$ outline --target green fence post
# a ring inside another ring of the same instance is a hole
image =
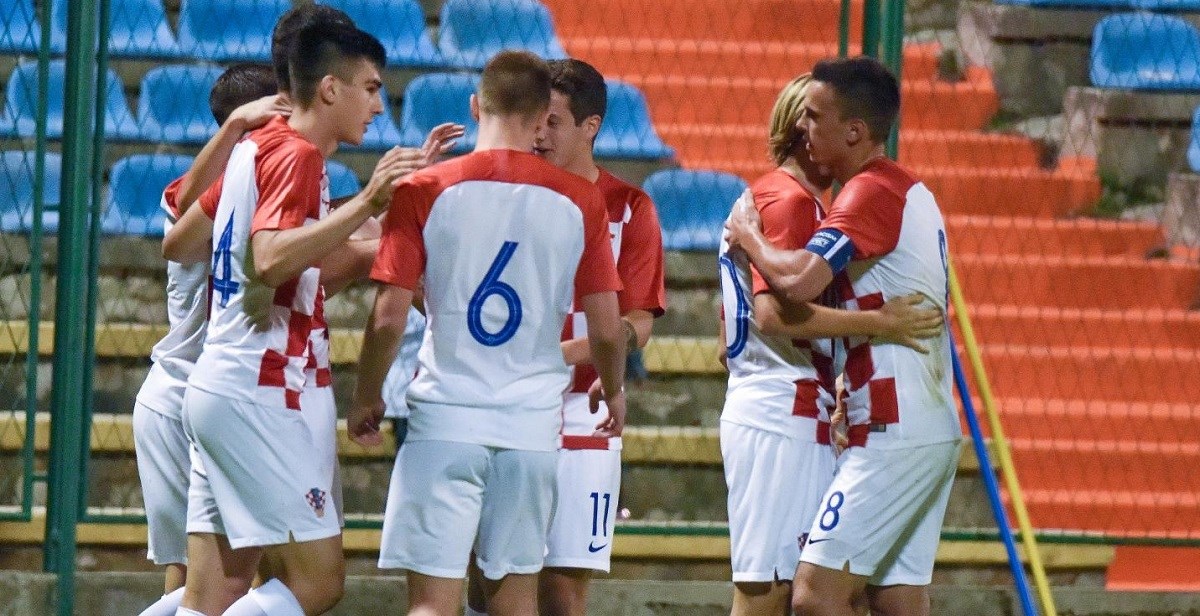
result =
[[[49,477],[44,565],[47,571],[57,573],[57,613],[61,616],[73,614],[76,528],[79,511],[80,462],[78,458],[83,435],[82,406],[84,388],[91,385],[83,380],[88,294],[88,242],[92,194],[91,186],[93,113],[95,96],[96,0],[74,0],[68,4],[68,14],[63,149],[62,202],[60,212],[52,389]]]
[[[882,61],[893,73],[899,80],[902,76],[905,0],[884,0],[882,32]],[[898,135],[900,118],[898,116],[889,136],[886,149],[887,155],[894,160],[898,158]]]
[[[874,57],[879,56],[881,22],[881,13],[880,0],[863,0],[863,12],[862,55]]]
[[[850,0],[841,0],[839,18],[838,57],[845,58],[848,54],[850,33],[849,33],[851,18],[851,4]]]

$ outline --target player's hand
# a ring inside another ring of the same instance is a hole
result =
[[[420,150],[422,154],[421,166],[428,166],[437,162],[444,155],[452,149],[457,142],[465,133],[465,126],[452,123],[444,123],[436,126],[431,130]]]
[[[291,116],[291,104],[285,95],[275,94],[263,97],[237,107],[226,120],[241,123],[243,130],[251,130],[262,126],[278,115]]]
[[[363,403],[356,401],[347,414],[347,427],[350,437],[358,444],[369,447],[377,446],[382,443],[382,437],[379,430],[380,424],[384,415],[385,405],[382,399],[367,403]]]
[[[384,213],[390,204],[393,193],[401,178],[411,172],[421,168],[420,160],[422,155],[420,150],[396,146],[391,149],[379,160],[371,177],[366,186],[360,194],[366,199],[374,214]]]
[[[848,429],[848,424],[844,397],[839,395],[837,401],[835,409],[830,418],[830,440],[835,452],[835,456],[840,456],[843,451],[849,446]]]
[[[760,215],[754,204],[751,191],[747,189],[734,204],[729,218],[725,224],[724,238],[731,247],[738,247],[750,235],[761,230],[762,224]]]
[[[594,414],[598,412],[601,399],[605,402],[608,412],[608,416],[595,426],[596,430],[592,435],[596,437],[612,438],[621,436],[625,425],[626,405],[623,388],[613,394],[604,393],[601,381],[597,378],[589,388],[589,411]]]
[[[927,348],[921,344],[920,340],[938,337],[944,330],[944,318],[940,310],[933,308],[922,308],[921,306],[925,299],[923,295],[915,293],[890,300],[878,310],[884,319],[884,330],[879,338],[883,341],[903,345],[922,353],[928,353]]]

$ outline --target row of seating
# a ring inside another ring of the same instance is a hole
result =
[[[161,206],[161,194],[169,183],[186,172],[193,162],[193,157],[185,155],[155,154],[137,154],[119,160],[112,166],[101,227],[105,235],[134,235],[162,238],[166,218]],[[0,232],[30,234],[34,223],[34,182],[36,166],[35,152],[16,150],[0,152]],[[61,198],[62,159],[58,153],[46,152],[44,161],[42,229],[48,235],[57,233]],[[359,180],[349,168],[336,161],[327,161],[331,199],[355,195],[360,189]]]
[[[1098,87],[1156,91],[1200,91],[1200,31],[1186,20],[1176,17],[1144,12],[1113,14],[1101,20],[1094,29],[1090,62],[1090,77],[1093,84]]]
[[[548,58],[567,57],[556,36],[548,9],[536,0],[447,0],[442,6],[437,47],[427,32],[424,12],[416,0],[320,0],[349,14],[361,27],[378,37],[387,48],[389,64],[400,67],[427,68],[446,67],[478,69],[499,49],[520,47]],[[191,58],[219,62],[270,60],[270,34],[278,18],[292,6],[292,0],[181,0],[177,36],[171,29],[162,0],[111,0],[108,41],[110,53],[116,57]],[[0,0],[0,53],[33,53],[38,52],[41,32],[32,0]],[[52,0],[50,52],[60,54],[66,49],[68,0]]]
[[[995,0],[997,4],[1046,8],[1057,8],[1108,10],[1136,10],[1159,11],[1200,11],[1200,0]]]
[[[719,243],[722,225],[731,205],[746,188],[746,183],[738,176],[714,171],[669,169],[656,172],[647,178],[642,186],[657,206],[663,231],[664,247],[669,250],[715,251]],[[162,237],[165,214],[160,205],[161,194],[169,182],[185,173],[194,160],[190,155],[138,154],[118,160],[112,167],[101,228],[105,234]],[[34,200],[35,154],[29,150],[0,151],[0,232],[29,234],[34,223]],[[42,225],[45,233],[54,235],[58,228],[58,209],[61,203],[62,158],[58,153],[47,152],[44,160]],[[331,198],[350,196],[358,192],[361,183],[352,171],[337,161],[327,161]]]
[[[163,65],[147,72],[141,83],[136,118],[129,109],[120,80],[113,70],[107,74],[105,132],[107,139],[188,145],[204,144],[218,129],[208,107],[208,93],[223,69],[216,65]],[[405,90],[399,126],[387,109],[371,123],[361,148],[369,150],[384,150],[398,144],[413,147],[420,146],[431,128],[445,121],[466,124],[468,131],[455,150],[462,153],[474,147],[476,124],[470,116],[468,101],[479,82],[477,73],[425,73],[412,80]],[[657,159],[673,157],[674,151],[662,142],[651,124],[646,99],[636,87],[620,81],[608,81],[608,114],[595,144],[599,156],[632,159]],[[18,64],[8,83],[4,111],[0,118],[0,137],[33,138],[36,128],[38,100],[38,63],[31,60]],[[64,61],[51,61],[48,68],[48,106],[46,116],[46,136],[57,140],[63,135],[65,66]]]

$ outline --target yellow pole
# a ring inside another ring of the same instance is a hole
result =
[[[1049,584],[1012,459],[1011,454],[995,404],[986,372],[953,264],[948,262],[949,286],[951,298],[968,358],[991,431],[991,437],[1004,484],[1010,495],[1018,526],[1043,611],[1048,616],[1055,616],[1057,613]]]

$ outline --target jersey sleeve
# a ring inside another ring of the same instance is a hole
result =
[[[380,244],[370,274],[372,280],[414,291],[425,268],[427,255],[423,235],[424,226],[429,216],[436,195],[429,184],[429,180],[410,176],[401,182],[395,192],[381,231]]]
[[[584,246],[577,270],[575,280],[576,295],[581,298],[594,293],[609,291],[622,291],[622,285],[616,269],[612,251],[607,212],[599,190],[592,186],[593,190],[586,191],[577,204],[582,210],[584,226]]]
[[[223,187],[224,176],[222,175],[202,193],[198,201],[199,206],[209,219],[215,220],[216,213]]]
[[[251,234],[266,230],[285,230],[302,226],[308,217],[317,218],[321,199],[321,185],[325,167],[323,157],[315,148],[298,145],[282,150],[276,155],[260,159],[257,182],[259,194],[257,204],[251,226]]]
[[[181,215],[178,200],[185,174],[174,180],[164,189],[162,201],[167,210],[167,214],[176,221]],[[197,202],[209,219],[215,219],[216,211],[220,198],[223,182],[223,176],[215,182],[202,194]]]
[[[851,260],[868,260],[883,256],[891,252],[898,244],[902,223],[904,204],[904,197],[890,190],[885,186],[867,177],[860,180],[848,182],[844,188],[830,214],[822,223],[814,240],[823,239],[828,244],[827,248],[848,243],[853,246]]]
[[[173,220],[177,220],[180,216],[180,211],[178,205],[178,198],[182,183],[185,176],[180,176],[168,184],[163,192],[162,198],[162,202],[168,216]]]
[[[665,292],[665,272],[661,229],[655,208],[649,197],[643,193],[637,193],[630,203],[630,220],[625,224],[622,234],[620,256],[616,265],[618,274],[624,288],[619,294],[620,312],[625,314],[632,310],[646,310],[656,317],[664,314],[666,305]]]
[[[817,202],[813,197],[802,191],[789,191],[782,194],[778,191],[770,190],[753,193],[754,202],[760,214],[764,236],[776,248],[789,251],[803,249],[818,227],[817,210]],[[752,291],[754,295],[770,292],[770,287],[757,268],[751,265]]]

